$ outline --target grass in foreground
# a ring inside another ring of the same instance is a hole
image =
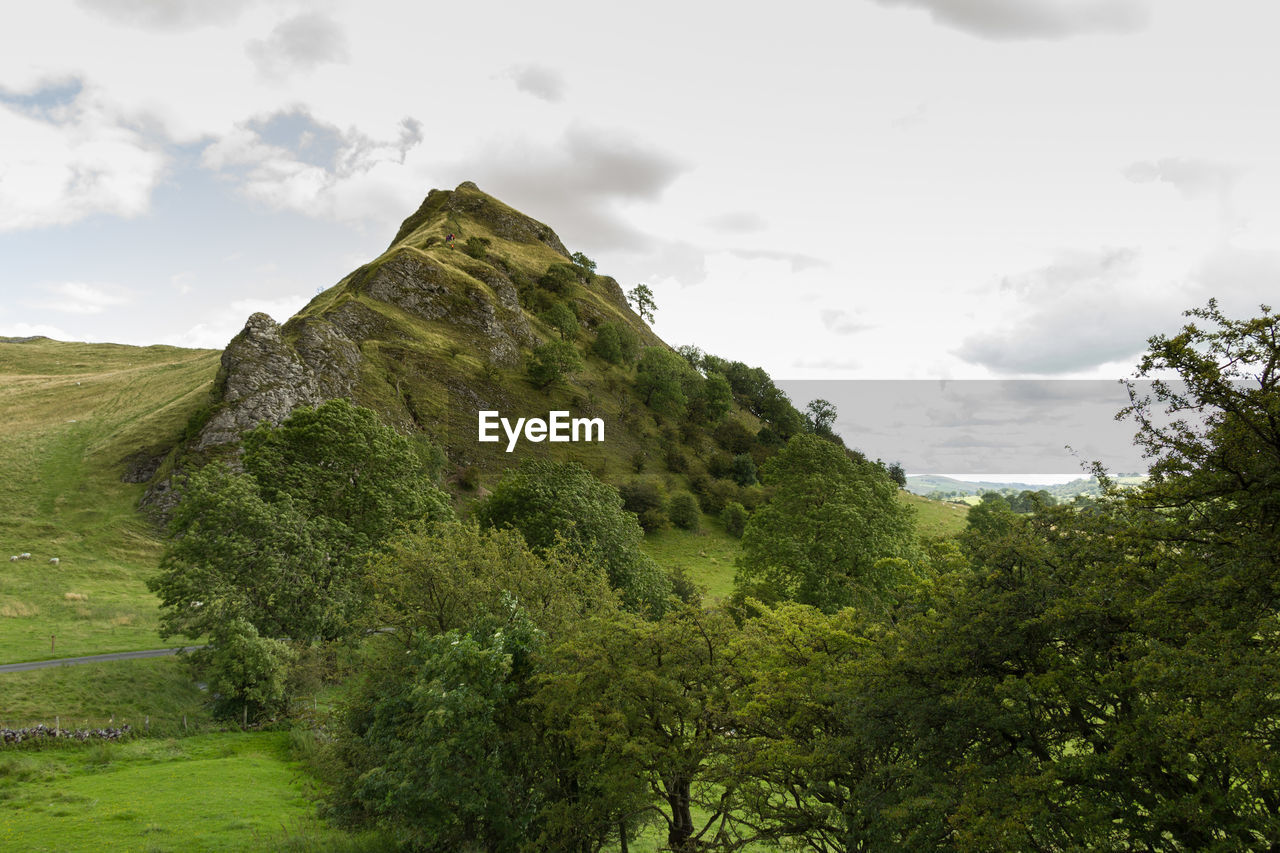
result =
[[[79,851],[120,850],[180,851],[385,850],[376,838],[354,836],[318,821],[309,793],[312,782],[290,754],[288,732],[205,735],[176,740],[142,739],[120,744],[93,744],[36,751],[0,750],[0,849]]]

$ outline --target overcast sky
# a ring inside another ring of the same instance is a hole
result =
[[[667,340],[762,365],[780,380],[1126,376],[1148,335],[1177,328],[1181,311],[1216,295],[1230,314],[1252,315],[1280,280],[1280,142],[1274,87],[1280,77],[1279,8],[1272,0],[854,0],[782,3],[423,2],[239,0],[44,0],[7,9],[0,41],[0,334],[221,348],[256,309],[284,320],[317,292],[381,251],[428,190],[468,181],[546,223],[628,287],[644,280],[658,297],[657,331]]]

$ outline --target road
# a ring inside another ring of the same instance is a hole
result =
[[[204,646],[189,646],[191,647],[159,649],[105,654],[0,665],[0,673],[34,670],[52,667],[157,657],[174,655],[181,651],[191,651]]]

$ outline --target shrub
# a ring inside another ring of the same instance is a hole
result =
[[[564,340],[548,342],[534,349],[527,366],[527,377],[539,388],[545,388],[556,382],[566,378],[582,367],[581,359],[575,347]]]
[[[752,485],[757,482],[757,468],[754,459],[748,453],[741,453],[733,458],[731,477],[739,485],[744,487]]]
[[[650,509],[662,509],[665,501],[655,480],[647,479],[634,479],[618,488],[623,500],[623,508],[638,515]]]
[[[646,510],[638,516],[639,523],[643,530],[647,533],[653,532],[668,527],[669,521],[667,514],[660,509],[655,508]]]
[[[744,506],[736,501],[732,501],[725,504],[724,509],[720,512],[720,517],[725,527],[726,532],[737,538],[741,538],[749,515]]]
[[[680,492],[673,496],[669,502],[668,513],[671,522],[679,528],[692,531],[698,529],[700,518],[700,509],[697,501],[693,495],[687,492]]]
[[[465,241],[462,247],[464,253],[475,259],[482,260],[486,258],[491,239],[479,237],[471,237]]]
[[[543,276],[538,279],[537,283],[540,288],[555,294],[562,295],[569,293],[579,280],[578,270],[571,264],[559,263],[551,265]]]

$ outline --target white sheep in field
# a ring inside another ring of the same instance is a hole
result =
[[[32,555],[28,552],[25,552],[19,555],[20,560],[21,559],[30,559]]]
[[[10,557],[10,562],[14,562],[20,559],[20,557],[16,555],[14,555]]]
[[[50,564],[57,565],[60,563],[60,559],[57,557],[52,557],[49,561]]]

